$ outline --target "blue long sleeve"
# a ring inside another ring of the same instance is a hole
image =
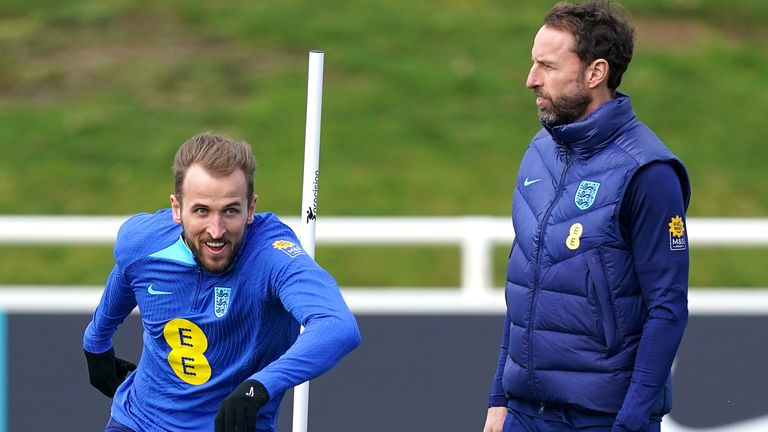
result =
[[[284,392],[289,388],[316,377],[330,369],[334,365],[345,355],[360,344],[360,334],[354,317],[346,305],[332,277],[318,267],[312,264],[302,265],[303,260],[310,261],[305,255],[294,262],[278,277],[276,294],[284,306],[305,328],[294,344],[279,358],[250,377],[263,384],[271,395]]]
[[[86,351],[93,353],[103,353],[112,347],[112,338],[117,328],[137,305],[132,289],[117,266],[114,266],[109,276],[100,302],[93,315],[93,319],[86,328],[83,340],[83,346]]]
[[[647,427],[652,409],[670,373],[671,368],[688,319],[687,298],[689,257],[685,232],[678,238],[670,225],[676,217],[684,223],[685,211],[682,191],[678,177],[671,165],[663,163],[654,163],[638,172],[630,185],[622,205],[620,218],[624,235],[631,243],[635,264],[635,269],[646,305],[648,317],[643,329],[629,389],[612,431],[643,431]]]
[[[502,379],[505,365],[508,354],[509,334],[510,324],[511,324],[509,316],[505,314],[504,326],[502,334],[496,371],[491,384],[491,390],[489,396],[488,407],[494,407],[507,406],[508,401],[505,393],[503,387]]]

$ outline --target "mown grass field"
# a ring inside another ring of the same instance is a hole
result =
[[[295,1],[72,1],[10,0],[0,3],[0,214],[125,215],[166,206],[172,188],[171,161],[177,146],[192,134],[209,129],[246,139],[253,145],[260,167],[256,178],[261,210],[291,216],[298,214],[305,118],[307,50],[320,48],[326,52],[319,207],[322,215],[355,216],[508,215],[516,169],[527,142],[538,128],[532,96],[524,86],[532,38],[550,4],[541,1],[447,0],[367,2],[335,0],[314,3]],[[637,25],[636,55],[621,89],[630,94],[639,117],[656,131],[687,164],[695,189],[689,217],[768,217],[768,198],[765,104],[768,99],[768,4],[757,0],[719,1],[714,0],[624,1]],[[451,248],[356,248],[319,246],[316,258],[345,285],[457,286],[458,249]],[[0,246],[0,284],[100,284],[112,265],[110,248],[44,248]],[[768,286],[767,250],[692,250],[691,286]],[[497,285],[501,284],[505,250],[497,252]]]

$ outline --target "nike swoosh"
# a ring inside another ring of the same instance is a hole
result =
[[[157,290],[153,289],[152,285],[150,285],[147,289],[148,293],[152,295],[158,295],[169,294],[173,294],[172,292],[162,291]]]
[[[537,182],[541,181],[543,179],[539,179],[529,180],[526,176],[526,178],[524,181],[524,186],[526,187]]]

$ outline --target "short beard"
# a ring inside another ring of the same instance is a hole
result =
[[[578,120],[586,113],[587,109],[592,102],[592,99],[588,93],[580,88],[577,93],[569,95],[562,95],[555,100],[548,96],[534,90],[534,94],[538,97],[542,97],[550,101],[551,107],[538,109],[538,115],[541,121],[550,126],[557,126],[572,123]]]
[[[243,237],[235,242],[226,237],[217,240],[220,240],[231,243],[231,255],[222,263],[214,263],[215,267],[208,264],[204,258],[203,250],[204,246],[200,244],[204,240],[187,238],[184,231],[182,235],[185,243],[192,253],[198,265],[204,270],[210,273],[216,274],[223,273],[231,267],[236,258],[243,241]]]

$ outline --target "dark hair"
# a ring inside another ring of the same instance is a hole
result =
[[[174,160],[173,169],[175,180],[175,194],[180,201],[182,197],[182,187],[188,168],[194,164],[198,164],[213,176],[223,177],[231,174],[239,168],[244,173],[247,183],[247,196],[249,200],[253,196],[254,188],[254,173],[256,165],[250,145],[243,141],[238,141],[225,136],[205,132],[194,136],[181,145],[177,152]]]
[[[544,25],[573,33],[576,43],[575,52],[582,62],[586,65],[600,58],[604,59],[609,63],[608,87],[612,92],[620,85],[622,77],[632,59],[634,43],[634,30],[627,12],[623,7],[615,6],[608,0],[593,0],[584,4],[560,3],[552,8],[544,19]]]

